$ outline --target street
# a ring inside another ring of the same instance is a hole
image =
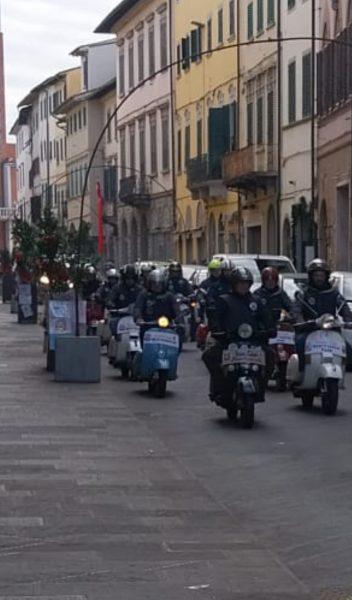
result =
[[[146,395],[146,385],[122,382],[103,356],[104,374],[101,386],[54,384],[52,375],[45,372],[41,327],[17,325],[7,306],[0,306],[1,341],[0,376],[0,600],[165,600],[347,600],[352,597],[352,435],[352,416],[348,391],[343,393],[340,410],[335,418],[324,417],[319,408],[305,414],[290,394],[269,394],[267,404],[258,407],[256,428],[247,432],[228,422],[225,413],[211,404],[207,397],[208,378],[197,350],[188,344],[181,358],[178,381],[170,386],[166,400],[155,400]]]

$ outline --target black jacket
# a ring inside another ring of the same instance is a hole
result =
[[[131,287],[122,282],[122,283],[114,286],[111,292],[109,299],[109,307],[116,309],[120,309],[125,308],[136,302],[137,298],[141,291],[141,287],[136,283]]]
[[[134,318],[136,321],[140,319],[146,322],[156,321],[161,317],[165,316],[171,321],[177,317],[178,309],[175,297],[169,292],[157,294],[144,290],[140,292],[140,293],[136,301],[134,309]]]
[[[175,279],[169,278],[167,282],[167,290],[175,295],[180,294],[186,297],[190,296],[193,292],[193,289],[190,283],[184,278]]]
[[[258,300],[253,294],[249,293],[245,296],[233,293],[220,296],[216,304],[216,313],[210,325],[212,333],[221,332],[225,332],[234,339],[239,338],[238,332],[239,328],[242,324],[247,324],[251,326],[253,330],[252,339],[256,339],[259,332],[268,331],[274,329],[274,322],[269,312]]]
[[[289,297],[285,291],[278,287],[273,290],[268,290],[265,286],[261,286],[255,293],[254,295],[261,303],[266,309],[270,311],[273,319],[277,322],[279,321],[281,311],[284,310],[292,316],[293,309],[293,305]]]
[[[340,316],[346,321],[352,321],[352,313],[344,298],[337,289],[328,284],[324,289],[320,289],[310,286],[305,291],[303,295],[304,304],[298,301],[298,308],[302,316],[305,321],[314,319],[328,313],[336,316],[338,311]],[[342,310],[338,310],[343,305]],[[310,306],[312,310],[309,309]]]

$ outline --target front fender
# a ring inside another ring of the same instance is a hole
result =
[[[332,379],[343,380],[344,376],[343,370],[341,366],[342,365],[332,364],[328,363],[330,364],[325,364],[321,365],[320,372],[320,379]]]
[[[257,389],[255,383],[255,381],[249,377],[240,377],[238,381],[238,385],[240,390],[245,394],[253,394],[257,393]]]

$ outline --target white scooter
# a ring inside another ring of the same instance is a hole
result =
[[[341,332],[343,327],[349,327],[339,317],[335,318],[333,315],[327,314],[315,320],[296,326],[296,330],[309,332],[305,344],[305,364],[303,374],[299,369],[299,360],[297,354],[293,354],[289,361],[287,369],[287,377],[288,385],[295,397],[301,397],[304,408],[312,408],[315,396],[321,398],[323,411],[327,415],[335,414],[338,406],[339,390],[344,388],[346,349],[346,344]]]
[[[130,308],[122,309],[116,311],[117,319],[115,334],[110,339],[108,350],[108,354],[109,362],[116,368],[120,368],[121,372],[123,378],[128,379],[132,372],[132,367],[134,358],[137,352],[142,352],[140,338],[140,330],[132,318]]]

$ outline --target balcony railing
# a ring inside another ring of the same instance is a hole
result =
[[[191,190],[202,188],[207,186],[208,182],[222,180],[222,176],[221,161],[220,157],[209,159],[208,153],[203,155],[189,160],[187,166],[187,187]]]
[[[264,147],[248,146],[242,149],[233,151],[225,155],[222,162],[223,176],[225,184],[229,187],[255,192],[259,188],[267,189],[267,187],[276,185],[277,176],[277,172],[274,166],[274,148],[270,145]]]
[[[136,207],[146,207],[150,205],[151,193],[151,189],[150,180],[143,176],[129,176],[131,177],[124,178],[120,180],[120,194],[119,192],[120,201],[124,204]]]
[[[1,222],[7,221],[13,218],[14,214],[14,209],[9,207],[0,207],[0,221],[3,221]]]

